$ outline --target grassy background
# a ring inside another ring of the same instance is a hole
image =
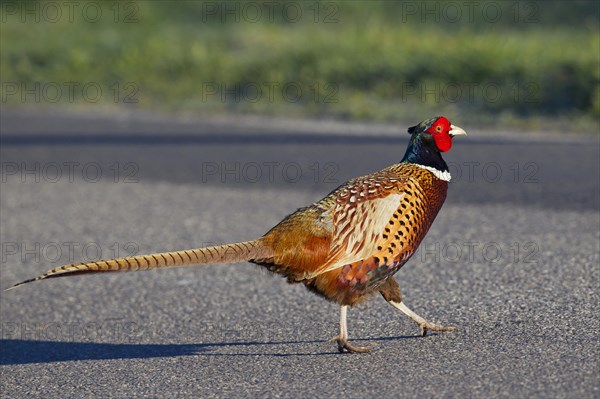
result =
[[[278,7],[263,3],[182,1],[92,2],[85,19],[83,10],[88,2],[80,2],[71,19],[65,6],[60,17],[43,2],[2,2],[0,74],[3,104],[22,104],[138,107],[199,114],[246,113],[288,117],[310,117],[381,121],[418,120],[441,113],[462,123],[503,124],[508,127],[562,129],[597,132],[600,109],[600,9],[596,1],[552,1],[544,2],[480,1],[469,10],[466,2],[349,1],[343,2],[277,2]],[[103,91],[99,97],[93,89],[84,96],[83,87],[91,82]],[[103,15],[92,22],[97,8]],[[25,93],[33,88],[40,96]],[[68,85],[76,84],[70,97]],[[263,16],[256,19],[256,10]]]

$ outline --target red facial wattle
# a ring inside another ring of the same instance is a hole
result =
[[[435,122],[427,131],[432,135],[435,141],[437,147],[441,152],[445,152],[449,151],[452,145],[452,138],[449,133],[451,129],[451,125],[448,119],[444,117],[439,117]]]
[[[433,136],[436,144],[438,148],[441,152],[445,152],[449,151],[452,145],[452,137],[446,132],[442,132],[440,133],[434,133]]]

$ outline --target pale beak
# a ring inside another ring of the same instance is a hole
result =
[[[457,126],[453,125],[450,125],[451,129],[448,133],[452,136],[461,135],[467,135],[467,133],[461,128]]]

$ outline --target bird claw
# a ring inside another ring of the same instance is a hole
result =
[[[418,323],[418,324],[420,328],[420,335],[422,336],[426,336],[427,332],[430,331],[440,331],[438,332],[454,331],[458,329],[458,327],[454,326],[444,326],[426,322],[422,323]]]
[[[337,336],[330,340],[330,342],[336,342],[338,346],[338,351],[341,353],[369,353],[374,349],[371,347],[364,347],[351,345],[346,339],[342,339],[338,336]]]

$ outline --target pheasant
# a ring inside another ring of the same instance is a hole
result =
[[[346,318],[348,306],[352,307],[379,292],[387,302],[404,313],[417,323],[422,337],[429,331],[451,331],[456,327],[433,324],[416,314],[404,304],[399,286],[393,276],[414,254],[445,201],[450,173],[440,153],[450,150],[454,135],[467,135],[464,130],[451,124],[446,117],[436,117],[409,128],[410,142],[401,162],[374,173],[350,180],[316,203],[292,213],[257,240],[194,249],[73,264],[55,268],[35,278],[18,283],[8,290],[33,281],[51,278],[101,272],[132,271],[182,266],[249,261],[285,277],[289,283],[302,283],[311,291],[341,306],[339,335],[334,338],[340,352],[368,352],[372,348],[355,346],[349,343]]]

